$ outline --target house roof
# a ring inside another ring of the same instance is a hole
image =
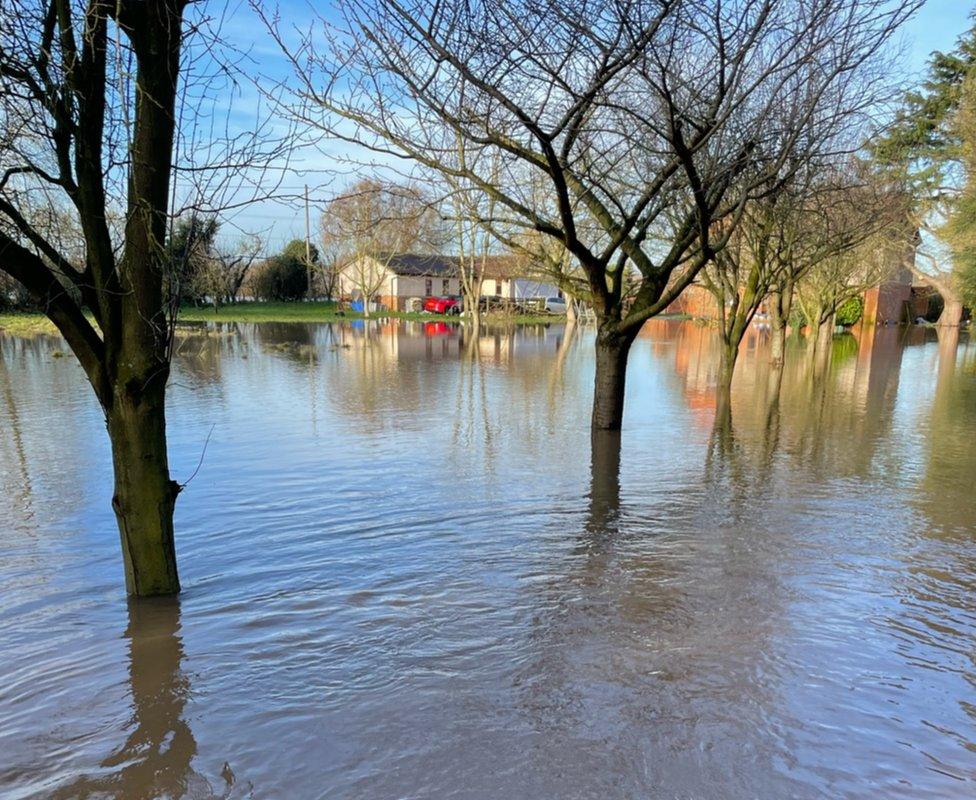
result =
[[[402,253],[378,257],[394,274],[408,276],[455,277],[459,272],[460,257],[438,254]],[[473,259],[475,268],[483,267],[483,277],[491,279],[508,279],[528,277],[526,258],[509,255],[494,255],[485,257],[483,261],[478,256]]]
[[[476,259],[476,266],[482,266],[482,277],[492,279],[509,279],[526,277],[527,269],[526,259],[511,255],[486,256],[483,261]]]
[[[450,256],[403,253],[390,256],[387,261],[387,267],[397,275],[448,277],[452,277],[458,275],[458,258]]]

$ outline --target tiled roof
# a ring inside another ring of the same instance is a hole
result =
[[[389,256],[387,263],[390,270],[399,275],[449,277],[456,276],[458,272],[458,258],[450,256],[415,254],[406,253]]]
[[[379,257],[381,261],[385,262],[390,270],[398,275],[442,277],[453,277],[459,274],[459,257],[436,254],[420,254],[406,253]],[[483,259],[476,257],[473,265],[477,268],[484,265],[484,277],[495,279],[509,279],[519,277],[525,277],[527,272],[525,259],[507,255],[492,255]]]
[[[487,256],[483,263],[483,277],[491,279],[508,279],[526,277],[527,268],[526,259],[510,255]],[[479,258],[478,266],[482,265]]]

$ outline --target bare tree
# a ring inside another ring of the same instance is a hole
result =
[[[434,180],[439,180],[445,185],[447,217],[453,223],[458,265],[458,277],[464,303],[465,318],[471,321],[474,331],[470,341],[476,342],[481,322],[481,294],[487,265],[493,244],[492,227],[495,218],[496,202],[493,197],[487,196],[464,175],[470,161],[485,158],[492,158],[493,154],[473,146],[462,137],[456,135],[454,156],[456,169],[434,174]]]
[[[105,411],[115,466],[114,506],[121,535],[128,591],[141,595],[175,593],[179,588],[173,539],[173,510],[180,487],[170,477],[166,450],[164,400],[169,368],[169,334],[163,294],[164,249],[184,6],[183,0],[107,3],[92,0],[81,7],[62,1],[46,3],[23,3],[3,16],[12,25],[4,33],[0,64],[4,117],[25,127],[4,152],[0,207],[6,224],[0,235],[0,266],[28,288],[71,346]],[[74,207],[84,233],[87,255],[80,271],[24,217],[25,196],[57,192]],[[108,203],[103,161],[123,157],[129,165],[127,208],[123,240],[118,249],[106,222]],[[112,81],[123,80],[132,56],[135,60],[135,92],[117,95]],[[119,110],[134,116],[130,127],[120,132],[109,112]],[[77,289],[80,303],[65,288],[69,285]],[[93,315],[94,325],[84,316],[83,307]],[[14,182],[15,176],[29,176],[30,181]]]
[[[232,303],[237,302],[240,298],[240,293],[252,268],[260,258],[265,249],[265,245],[260,236],[252,235],[243,237],[231,246],[217,246],[215,257],[219,265],[219,271],[220,279],[216,288],[221,290],[226,301]]]
[[[385,282],[388,266],[394,256],[413,250],[428,252],[438,244],[439,218],[432,203],[415,187],[398,185],[374,179],[360,180],[347,191],[329,203],[322,217],[321,234],[326,250],[335,253],[339,271],[352,285],[363,301],[365,317],[370,317],[370,303]]]
[[[813,229],[806,237],[806,268],[792,272],[800,275],[794,290],[797,302],[811,330],[813,351],[825,354],[832,338],[837,312],[847,302],[884,282],[900,270],[910,269],[915,260],[917,235],[910,216],[911,197],[900,186],[888,184],[880,174],[861,171],[838,174],[836,182],[816,198]]]
[[[878,270],[863,269],[854,281],[846,254],[858,250],[858,259],[871,261],[878,254],[869,251],[876,247],[883,256],[880,263],[889,263],[893,249],[907,246],[907,207],[900,192],[880,182],[860,164],[853,162],[833,167],[828,166],[782,184],[763,197],[749,202],[727,245],[699,275],[699,281],[713,296],[717,305],[719,334],[722,341],[721,383],[727,387],[731,382],[742,338],[763,303],[769,301],[773,327],[772,360],[775,366],[782,363],[786,331],[795,285],[813,269],[818,269],[818,284],[825,287],[831,274],[837,278],[837,298],[842,302],[851,296],[845,284],[851,283],[853,288],[882,275]],[[839,306],[830,301],[831,313]]]
[[[857,246],[831,254],[814,264],[797,286],[796,299],[810,329],[813,353],[827,354],[836,324],[836,313],[844,303],[864,293],[867,289],[885,281],[892,273],[905,266],[906,240],[893,237],[883,230]]]
[[[170,594],[179,591],[172,516],[181,485],[171,478],[166,448],[165,395],[170,369],[174,318],[164,290],[168,211],[207,210],[223,195],[226,202],[242,202],[233,175],[256,176],[248,159],[261,151],[261,127],[239,136],[231,132],[214,133],[217,117],[208,114],[213,75],[232,76],[233,64],[221,63],[214,18],[183,0],[0,0],[0,126],[0,268],[24,285],[66,339],[84,371],[104,412],[112,448],[115,483],[112,503],[121,537],[127,591],[134,595]],[[69,216],[83,233],[84,251],[79,259],[32,216],[39,209]],[[172,175],[185,176],[179,187]]]
[[[572,255],[565,247],[561,241],[534,231],[527,231],[520,235],[508,240],[511,248],[529,264],[533,276],[557,286],[563,294],[567,308],[567,325],[575,325],[580,307],[589,304],[590,295],[588,282],[585,275]]]
[[[340,242],[330,238],[330,233],[321,225],[320,240],[322,246],[319,250],[319,261],[313,270],[312,279],[313,284],[312,293],[316,296],[334,300],[338,297],[340,285],[340,260],[343,256]]]
[[[221,305],[236,302],[251,269],[259,259],[264,250],[264,245],[259,236],[249,236],[231,244],[211,242],[205,250],[193,255],[197,262],[193,268],[189,286],[190,295],[200,302],[206,302],[213,306],[215,312],[219,312]]]
[[[621,425],[627,356],[641,324],[664,309],[723,246],[747,200],[762,193],[797,165],[814,158],[853,114],[866,110],[872,96],[874,57],[919,0],[826,0],[813,5],[795,0],[755,0],[744,2],[633,0],[543,0],[528,5],[500,0],[478,4],[452,0],[432,4],[382,0],[339,0],[336,11],[306,34],[281,31],[279,19],[266,18],[271,31],[293,63],[300,87],[292,114],[328,137],[354,143],[385,158],[396,157],[467,180],[494,199],[512,221],[561,241],[586,275],[598,324],[593,429],[617,429]],[[503,169],[489,175],[483,169],[492,159],[461,167],[449,156],[457,137],[497,154]],[[552,202],[540,209],[528,198],[535,175],[546,184]],[[630,274],[636,275],[633,298],[624,296]],[[580,223],[580,212],[595,223],[595,231]]]

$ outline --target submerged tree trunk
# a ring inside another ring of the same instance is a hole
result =
[[[785,359],[787,321],[780,297],[774,297],[770,305],[770,322],[771,326],[770,341],[770,364],[775,368],[783,366]]]
[[[130,595],[175,594],[179,589],[173,541],[173,510],[179,486],[170,480],[166,447],[164,402],[171,346],[171,312],[164,289],[169,265],[165,253],[166,229],[185,0],[147,0],[114,4],[89,0],[83,3],[51,3],[39,54],[16,59],[16,70],[9,70],[10,59],[0,53],[0,72],[20,98],[47,98],[32,109],[47,130],[55,130],[53,158],[38,158],[57,172],[43,179],[66,189],[85,240],[84,266],[57,252],[56,243],[44,242],[45,232],[32,227],[19,210],[2,209],[5,223],[0,226],[0,268],[25,284],[66,339],[85,372],[104,411],[112,447],[115,482],[113,502],[121,537],[127,588]],[[128,141],[127,189],[121,198],[106,175],[107,142]],[[131,46],[135,85],[118,97],[120,88],[107,80],[106,62]],[[118,241],[108,227],[107,183],[113,203],[124,208],[124,234]],[[50,40],[59,43],[65,69],[47,69]],[[19,45],[35,45],[30,33]],[[8,222],[20,231],[12,238]],[[113,97],[120,103],[118,115],[114,110]],[[30,250],[18,240],[31,241]]]
[[[180,485],[170,479],[165,433],[164,384],[126,391],[116,396],[106,415],[112,448],[115,482],[113,505],[119,529],[124,563],[126,587],[129,594],[139,596],[175,594],[180,590],[174,543],[173,513]]]
[[[770,310],[771,335],[770,350],[770,362],[773,367],[781,367],[784,363],[788,322],[792,307],[793,288],[791,284],[787,284],[781,290],[771,294],[769,306]]]
[[[825,321],[820,322],[816,334],[816,349],[821,354],[829,352],[833,339],[835,324],[835,314],[831,313]]]
[[[738,347],[734,344],[728,341],[723,341],[722,343],[718,382],[719,387],[728,390],[731,386],[738,354]]]
[[[589,499],[589,513],[586,526],[591,536],[600,536],[614,533],[615,524],[619,517],[620,503],[620,471],[621,435],[619,431],[601,430],[593,430],[591,438],[591,483]]]
[[[634,338],[632,334],[622,334],[612,329],[607,325],[601,325],[597,333],[596,346],[596,368],[591,426],[593,430],[610,431],[620,430],[622,423],[627,362],[630,348]]]
[[[731,384],[719,384],[716,390],[716,401],[715,418],[713,428],[713,433],[716,437],[715,441],[721,445],[723,451],[727,450],[727,445],[731,444],[733,434],[732,417]]]
[[[809,351],[814,375],[819,376],[823,374],[830,361],[832,353],[832,347],[835,324],[835,314],[831,313],[825,320],[821,313],[815,318],[821,320],[811,332],[812,345]]]

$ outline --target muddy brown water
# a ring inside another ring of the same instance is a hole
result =
[[[631,356],[626,420],[619,451],[606,441],[591,455],[587,425],[592,369],[591,332],[568,337],[559,326],[487,333],[475,342],[447,325],[233,325],[182,336],[171,385],[170,440],[174,476],[183,481],[203,464],[177,505],[178,548],[185,591],[178,600],[127,604],[110,498],[110,463],[103,421],[78,367],[58,339],[0,339],[0,797],[20,798],[970,798],[976,787],[976,345],[938,341],[933,332],[884,329],[836,339],[830,368],[820,371],[794,346],[777,396],[760,336],[745,342],[729,420],[714,405],[717,347],[710,331],[692,324],[657,321],[646,327]]]

